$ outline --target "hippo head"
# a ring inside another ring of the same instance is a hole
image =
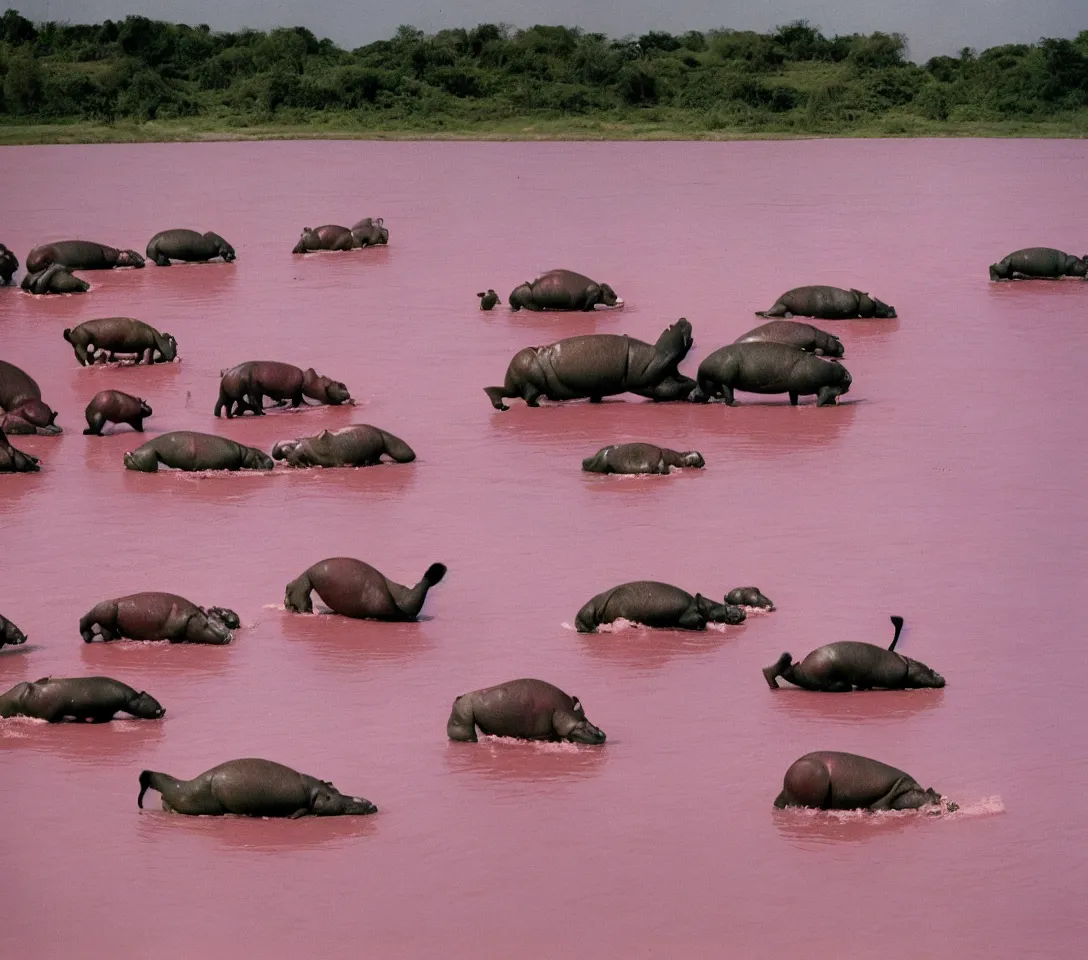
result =
[[[60,433],[60,428],[55,426],[56,412],[39,399],[30,399],[11,412],[36,427],[41,428],[44,433]]]
[[[145,265],[145,260],[140,254],[133,250],[119,250],[116,263],[117,268],[127,266],[137,268],[143,268]]]
[[[598,745],[606,742],[606,734],[586,719],[583,706],[577,697],[571,696],[570,716],[566,718],[568,722],[560,730],[557,726],[557,731],[561,737],[572,742],[590,745]]]
[[[619,299],[614,290],[606,283],[599,283],[598,285],[600,290],[598,302],[606,306],[616,306],[619,301]]]
[[[27,639],[26,635],[13,623],[0,615],[0,646],[7,645],[21,645],[25,643]]]
[[[274,460],[284,460],[298,447],[301,441],[297,439],[278,441],[273,447],[271,453]]]
[[[705,467],[705,461],[702,455],[697,451],[687,451],[680,454],[683,467],[692,468],[701,468]]]
[[[1076,276],[1088,278],[1088,253],[1080,258],[1076,258],[1067,270],[1067,274],[1071,276]]]
[[[253,448],[246,448],[246,454],[242,466],[243,469],[271,470],[275,466],[272,458],[259,449]]]
[[[698,612],[704,616],[708,622],[722,623],[730,625],[737,625],[744,622],[746,618],[746,613],[742,608],[728,603],[718,604],[704,597],[700,594],[696,594],[695,602]]]
[[[308,397],[330,405],[339,405],[350,400],[350,395],[344,383],[332,380],[326,376],[318,375],[313,368],[308,368],[304,374],[303,392]]]
[[[166,711],[157,700],[145,691],[141,691],[133,702],[128,706],[127,711],[137,717],[144,719],[158,719],[164,716]]]
[[[903,688],[943,688],[946,684],[945,679],[938,673],[919,661],[903,656],[905,662],[907,666],[907,673],[903,684]]]
[[[757,588],[753,586],[734,588],[723,598],[726,604],[764,609],[772,612],[776,609],[774,603]]]
[[[873,316],[880,318],[896,318],[897,314],[894,307],[883,302],[876,298],[871,298],[874,308]]]
[[[230,244],[217,234],[213,232],[208,232],[203,236],[214,244],[217,254],[226,262],[233,262],[236,258],[236,254],[234,249]]]
[[[319,239],[311,227],[304,227],[299,240],[291,253],[298,254],[306,253],[311,249],[317,249],[320,244]]]
[[[844,347],[839,337],[833,335],[829,335],[829,341],[823,349],[824,355],[828,357],[840,358],[844,356]]]
[[[212,644],[228,644],[232,641],[233,637],[227,626],[216,617],[206,615],[202,617],[195,617],[190,620],[187,638],[192,642]]]
[[[309,801],[309,808],[311,813],[316,816],[363,815],[369,815],[377,812],[377,806],[365,798],[343,795],[330,784],[323,782],[311,790]]]
[[[512,311],[518,311],[528,304],[532,302],[532,289],[531,282],[526,281],[514,289],[510,294],[508,298],[508,302]]]
[[[139,397],[140,407],[140,417],[150,417],[153,413],[151,406],[143,399]]]
[[[163,332],[161,336],[161,342],[156,345],[163,362],[172,362],[177,356],[177,341],[171,334]]]
[[[373,243],[382,244],[388,244],[389,230],[383,226],[384,222],[383,218],[379,217],[374,222],[377,228],[375,237],[372,241]]]
[[[228,608],[214,607],[210,607],[205,610],[207,617],[217,619],[231,629],[236,629],[240,627],[241,623],[240,619],[237,613]]]

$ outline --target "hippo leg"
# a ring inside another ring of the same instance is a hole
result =
[[[171,266],[171,260],[165,254],[159,253],[155,255],[154,261],[158,267],[167,267]]]
[[[260,387],[250,387],[246,396],[246,400],[250,408],[255,415],[260,416],[264,416],[263,403],[263,394]]]
[[[693,603],[678,619],[678,626],[684,629],[695,630],[705,630],[707,621],[705,617]]]
[[[466,702],[467,698],[463,696],[456,699],[447,725],[447,734],[449,739],[464,742],[477,742],[476,726],[472,709],[470,702]]]
[[[300,387],[299,391],[290,398],[290,403],[292,408],[296,408],[302,405],[306,405],[304,399],[302,390]],[[276,405],[280,406],[287,402],[285,400],[276,401]]]
[[[529,407],[538,407],[540,398],[543,393],[532,384],[527,383],[523,385],[521,396]]]
[[[798,405],[799,401],[799,394],[793,391],[789,391],[789,396],[790,404],[794,406]]]
[[[136,417],[126,422],[138,432],[144,432],[143,421],[143,417]]]
[[[101,436],[103,427],[106,421],[104,416],[100,413],[96,412],[88,415],[88,428],[83,431],[84,435],[96,435]]]

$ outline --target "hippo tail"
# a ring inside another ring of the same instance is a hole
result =
[[[904,624],[904,620],[901,616],[891,615],[890,619],[895,629],[894,636],[888,651],[894,651],[897,642]]]
[[[440,563],[433,563],[428,568],[424,574],[422,580],[426,585],[428,589],[441,582],[447,573],[447,565]]]
[[[143,809],[143,799],[146,792],[152,784],[152,778],[156,772],[146,769],[141,771],[139,777],[140,791],[138,795],[138,808]]]

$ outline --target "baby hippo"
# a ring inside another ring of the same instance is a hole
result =
[[[478,292],[477,295],[480,300],[480,309],[484,311],[488,311],[492,310],[494,306],[501,302],[500,298],[493,289],[489,288],[486,292]]]
[[[59,678],[45,677],[33,682],[21,682],[0,697],[0,717],[26,716],[57,723],[67,719],[97,723],[109,722],[118,711],[143,719],[161,719],[166,711],[157,700],[149,694],[107,677]]]
[[[582,460],[582,471],[606,474],[670,474],[670,467],[685,468],[703,468],[706,462],[698,451],[679,452],[647,443],[636,442],[603,447],[593,456]]]
[[[597,745],[605,742],[606,734],[587,720],[580,701],[547,682],[534,679],[519,679],[456,697],[447,726],[447,734],[450,740],[477,742],[476,727],[488,735],[532,740],[561,741]]]
[[[130,424],[137,432],[143,432],[143,419],[152,415],[152,409],[145,400],[117,390],[103,390],[96,394],[87,407],[84,413],[89,427],[82,432],[86,435],[94,435],[101,436],[104,425],[108,422]]]
[[[577,614],[575,625],[578,632],[594,632],[598,626],[623,619],[649,627],[696,630],[705,630],[708,621],[736,625],[747,619],[744,610],[737,606],[715,603],[698,593],[694,596],[678,587],[655,581],[638,581],[619,585],[597,595],[587,602]]]
[[[776,609],[775,604],[761,592],[758,587],[736,587],[724,597],[725,604],[754,609],[762,609],[773,613]]]
[[[12,278],[19,266],[19,262],[15,254],[2,243],[0,243],[0,285],[8,285],[12,283]]]
[[[0,615],[0,648],[6,644],[14,646],[24,644],[27,639],[26,635],[11,621]]]
[[[367,424],[357,424],[334,431],[324,430],[315,436],[277,442],[271,451],[273,459],[284,460],[293,467],[321,467],[370,466],[380,464],[383,454],[396,462],[407,463],[414,461],[415,453],[406,443],[388,432]]]
[[[294,408],[304,405],[307,397],[320,404],[337,405],[352,402],[345,384],[316,373],[313,367],[304,370],[292,364],[275,361],[248,361],[222,372],[219,396],[213,411],[217,418],[225,408],[227,418],[250,411],[257,415],[264,415],[263,398],[268,397],[280,405],[289,400]]]
[[[101,602],[81,618],[79,628],[84,641],[91,644],[97,637],[104,641],[127,639],[146,641],[166,640],[173,643],[229,644],[233,638],[230,630],[240,626],[240,619],[235,612],[226,608],[212,607],[205,609],[180,596],[162,592],[143,592]]]

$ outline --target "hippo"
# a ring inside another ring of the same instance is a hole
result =
[[[304,227],[299,240],[291,252],[295,254],[303,254],[316,251],[342,251],[351,250],[356,246],[352,232],[349,228],[340,225],[326,224],[316,228]]]
[[[125,250],[94,242],[79,240],[67,240],[39,246],[31,250],[26,259],[26,269],[31,272],[37,272],[54,263],[59,264],[73,270],[111,269],[121,267],[143,268],[145,264],[144,259],[135,250]]]
[[[294,819],[306,816],[368,815],[377,812],[377,807],[365,798],[342,795],[331,782],[322,781],[275,762],[252,757],[224,762],[189,780],[179,780],[167,774],[145,769],[139,775],[138,805],[142,810],[144,795],[149,788],[161,793],[163,810],[174,813],[197,816],[216,816],[230,814],[259,817],[282,817]]]
[[[351,398],[345,384],[317,374],[312,367],[304,371],[295,365],[274,361],[248,361],[222,372],[219,396],[213,413],[217,418],[225,408],[227,418],[243,414],[248,410],[257,415],[264,415],[262,399],[266,396],[280,403],[290,400],[293,408],[304,404],[304,397],[309,397],[320,404],[337,405],[350,402]]]
[[[416,621],[429,590],[442,581],[448,568],[442,563],[431,564],[415,587],[409,588],[390,580],[369,564],[351,558],[328,558],[313,565],[286,586],[284,605],[287,610],[297,613],[312,613],[311,591],[315,591],[334,613],[353,618],[392,621]]]
[[[40,460],[36,457],[19,450],[11,445],[4,431],[0,428],[0,473],[31,472],[39,471]]]
[[[0,647],[7,645],[15,646],[24,644],[27,639],[26,635],[11,621],[0,615]]]
[[[54,423],[58,414],[42,401],[40,388],[35,380],[23,370],[8,362],[0,360],[0,410],[5,413],[3,430],[12,433],[39,433],[43,435],[55,435],[61,433],[61,428]]]
[[[477,295],[480,300],[480,309],[484,311],[488,311],[492,310],[494,306],[501,302],[501,298],[496,293],[493,289],[489,288],[486,292],[478,292]]]
[[[670,474],[670,467],[687,468],[701,468],[705,466],[704,457],[697,451],[679,452],[647,443],[635,442],[602,447],[594,456],[582,460],[582,471],[606,474]]]
[[[894,652],[904,621],[902,617],[891,616],[896,633],[888,649],[864,642],[840,641],[820,647],[808,654],[801,663],[793,663],[790,653],[783,653],[775,664],[762,670],[770,689],[779,689],[776,679],[779,675],[789,682],[808,690],[826,692],[849,692],[853,690],[885,689],[944,688],[945,679],[923,663]]]
[[[760,609],[773,613],[776,609],[775,604],[756,587],[750,586],[735,588],[725,595],[724,601],[726,605],[739,606],[743,608]]]
[[[236,259],[235,249],[220,236],[213,232],[200,233],[187,229],[171,229],[156,234],[149,242],[146,248],[146,257],[158,266],[171,266],[171,260],[190,262],[206,262],[218,257],[229,263]]]
[[[19,266],[19,261],[15,254],[8,248],[4,244],[0,243],[0,285],[11,285],[13,277]]]
[[[351,231],[355,248],[376,245],[388,245],[389,230],[384,227],[384,219],[380,217],[375,219],[364,218],[352,226]]]
[[[483,388],[496,410],[508,410],[502,399],[521,397],[529,407],[538,407],[541,396],[556,401],[587,398],[598,403],[602,397],[628,392],[658,401],[676,401],[688,399],[695,387],[695,381],[680,374],[677,368],[693,345],[691,324],[683,317],[660,334],[655,346],[625,335],[595,334],[573,337],[540,347],[529,347],[518,352],[509,364],[503,387],[493,386]]]
[[[924,789],[905,772],[875,760],[849,753],[829,751],[819,751],[805,755],[794,762],[785,774],[783,790],[774,801],[775,808],[806,807],[827,810],[865,809],[870,811],[905,810],[941,804],[941,796],[932,789]],[[946,807],[951,811],[958,809],[958,805],[950,802]]]
[[[565,311],[591,311],[599,303],[609,307],[622,306],[623,302],[608,284],[596,282],[585,276],[568,270],[557,269],[549,271],[532,281],[527,281],[514,289],[509,296],[509,303],[512,310],[517,311],[523,308],[534,311],[552,310]]]
[[[90,289],[90,284],[86,281],[77,277],[66,267],[59,264],[53,264],[39,271],[27,273],[22,280],[21,287],[24,291],[36,295],[83,293]]]
[[[791,405],[797,405],[799,396],[813,394],[817,395],[817,406],[834,405],[839,396],[848,392],[853,379],[846,368],[836,361],[822,359],[789,345],[769,342],[750,342],[724,346],[707,356],[699,366],[697,375],[698,389],[691,398],[698,402],[706,402],[712,398],[723,397],[728,405],[735,405],[734,390],[763,394],[788,393]]]
[[[989,266],[989,276],[991,281],[1022,279],[1059,279],[1064,276],[1078,277],[1088,280],[1088,255],[1078,257],[1050,247],[1032,247],[1015,251],[1000,261]]]
[[[577,697],[571,696],[549,683],[535,679],[519,679],[461,695],[455,698],[447,726],[449,740],[477,742],[476,726],[486,735],[544,741],[565,741],[594,745],[604,744],[606,734],[587,720],[582,705]]]
[[[746,613],[738,606],[715,603],[698,593],[694,596],[678,587],[655,581],[637,581],[618,585],[593,597],[578,612],[575,622],[577,632],[593,633],[599,625],[611,623],[620,618],[648,627],[704,630],[708,622],[736,625],[746,620]]]
[[[88,428],[82,432],[86,435],[102,435],[103,426],[108,422],[129,424],[138,432],[143,432],[143,419],[152,415],[152,409],[144,399],[116,390],[102,390],[87,405],[85,412]]]
[[[0,717],[7,718],[21,716],[45,720],[50,723],[58,723],[68,718],[83,722],[102,723],[110,721],[116,713],[123,712],[141,719],[161,719],[166,711],[156,699],[144,691],[139,691],[117,680],[105,677],[63,678],[45,677],[33,682],[21,682],[0,696]]]
[[[159,463],[184,471],[225,470],[271,470],[274,466],[272,459],[261,450],[243,445],[227,438],[194,431],[174,431],[163,434],[124,454],[123,461],[125,468],[136,471],[157,472]]]
[[[143,592],[100,602],[81,618],[79,628],[84,641],[89,644],[97,638],[106,642],[124,638],[143,641],[166,640],[173,643],[229,644],[233,638],[231,630],[240,627],[239,615],[228,608],[215,607],[203,608],[180,596],[162,592]]]
[[[177,358],[177,340],[170,334],[160,332],[145,322],[127,317],[109,317],[82,322],[73,328],[65,328],[62,335],[73,347],[77,361],[84,366],[94,363],[98,352],[106,353],[108,361],[113,362],[117,354],[135,355],[135,363],[171,362]]]
[[[788,344],[809,353],[820,353],[829,357],[843,357],[844,349],[839,337],[825,332],[810,324],[786,320],[776,320],[762,325],[737,338],[733,343],[760,342],[770,342]]]
[[[769,318],[778,317],[788,318],[795,315],[827,319],[876,318],[896,318],[897,314],[893,307],[857,289],[844,289],[831,286],[815,285],[795,288],[781,295],[772,307],[765,311],[756,311],[756,315]]]
[[[411,463],[417,455],[404,441],[381,429],[367,424],[356,424],[334,431],[325,430],[314,436],[278,442],[271,451],[274,460],[285,460],[292,467],[323,467],[370,466],[379,464],[383,454],[400,463]]]

